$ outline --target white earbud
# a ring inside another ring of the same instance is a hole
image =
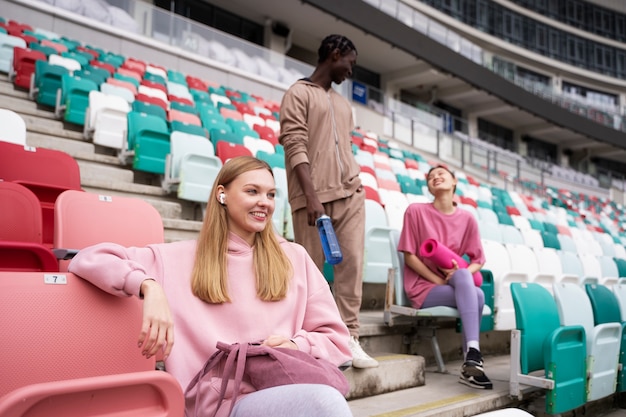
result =
[[[219,201],[221,204],[225,204],[225,193],[221,192],[223,193],[220,193],[218,199],[219,197]]]

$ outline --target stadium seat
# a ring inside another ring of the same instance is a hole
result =
[[[387,218],[389,227],[399,231],[402,230],[404,218],[404,214],[409,204],[408,200],[405,194],[400,191],[381,189],[378,190]]]
[[[486,261],[482,269],[491,273],[493,277],[495,298],[494,305],[495,306],[494,313],[496,322],[494,324],[496,330],[509,330],[514,328],[514,321],[513,306],[509,288],[511,282],[526,281],[527,279],[523,273],[512,271],[511,262],[506,246],[497,242],[484,239],[481,239]],[[502,306],[498,305],[502,301]]]
[[[59,42],[58,39],[53,40],[49,40],[45,39],[39,42],[43,46],[49,47],[55,50],[58,55],[68,50],[67,46]]]
[[[0,327],[11,334],[0,346],[0,353],[6,362],[0,382],[0,416],[43,416],[52,414],[67,416],[82,416],[87,412],[94,416],[133,415],[183,417],[184,398],[179,382],[168,373],[155,370],[155,358],[146,359],[136,344],[142,321],[141,301],[134,297],[118,297],[108,294],[73,274],[32,272],[28,273],[2,272],[0,276]]]
[[[48,247],[52,247],[54,230],[54,203],[58,195],[68,189],[81,190],[80,171],[77,162],[68,154],[64,152],[50,149],[25,146],[4,142],[0,142],[0,178],[21,184],[31,190],[37,197],[41,205],[43,228],[43,244]]]
[[[30,99],[35,99],[38,103],[50,107],[55,107],[57,98],[57,90],[61,88],[62,75],[69,74],[67,68],[60,66],[51,64],[45,61],[36,61],[35,66],[35,71],[34,76],[31,77],[31,82],[29,92]]]
[[[570,235],[561,234],[557,234],[557,239],[559,243],[561,250],[570,252],[577,253],[577,249],[573,239]]]
[[[156,116],[130,111],[127,116],[128,122],[127,139],[125,149],[121,154],[121,158],[125,160],[127,156],[133,155],[133,168],[137,170],[159,174],[164,174],[166,157],[170,152],[170,132],[166,121]]]
[[[223,164],[228,160],[234,157],[239,156],[253,156],[252,152],[247,148],[243,145],[225,141],[219,140],[216,145],[216,155],[219,157]]]
[[[607,323],[595,325],[591,302],[584,289],[580,285],[562,282],[554,285],[554,294],[559,312],[560,321],[562,326],[580,325],[584,326],[587,343],[587,371],[588,375],[587,388],[587,401],[594,401],[609,396],[615,392],[617,378],[619,355],[622,336],[622,330],[621,323]]]
[[[232,131],[236,134],[240,135],[242,137],[248,136],[254,138],[259,139],[259,135],[256,131],[249,127],[247,123],[242,120],[237,120],[226,118],[226,123],[231,126]]]
[[[274,145],[279,144],[278,139],[273,129],[270,128],[264,125],[254,124],[253,128],[258,134],[260,138],[268,141]]]
[[[272,143],[263,139],[255,138],[248,136],[243,137],[244,144],[252,153],[256,157],[257,153],[261,151],[268,153],[274,153],[275,149]]]
[[[134,100],[132,103],[132,110],[138,112],[154,115],[162,119],[166,120],[167,116],[166,110],[162,107],[156,104],[139,100]]]
[[[510,395],[522,399],[522,385],[529,385],[546,389],[545,408],[547,414],[560,414],[584,405],[586,401],[586,359],[587,353],[585,331],[582,325],[573,325],[561,326],[557,305],[551,294],[544,287],[534,283],[511,283],[511,289],[515,312],[515,328],[511,332],[511,340]],[[536,371],[543,371],[543,375],[537,375]]]
[[[48,61],[51,65],[55,65],[63,67],[68,70],[69,74],[73,74],[74,71],[78,71],[82,68],[81,64],[76,60],[72,58],[70,58],[55,54],[48,57]]]
[[[365,237],[363,282],[370,283],[386,283],[389,269],[395,267],[393,257],[398,256],[394,253],[395,247],[392,241],[393,237],[391,233],[393,229],[389,227],[385,211],[381,204],[371,199],[366,199],[365,204]]]
[[[274,152],[276,151],[270,152],[266,152],[262,150],[259,150],[256,155],[257,158],[262,160],[268,163],[270,167],[275,168],[275,167],[285,169],[285,162],[284,155]]]
[[[404,281],[403,277],[404,263],[404,258],[402,253],[397,250],[400,232],[392,229],[391,234],[392,253],[398,255],[392,258],[393,263],[393,267],[387,274],[387,278],[383,318],[386,325],[393,326],[395,318],[397,315],[412,317],[416,319],[418,323],[418,331],[421,329],[427,332],[424,334],[431,339],[431,345],[437,365],[438,371],[443,373],[447,372],[436,335],[436,331],[438,327],[437,321],[441,319],[450,319],[459,320],[458,310],[456,308],[440,306],[418,309],[413,308],[408,299],[404,290]],[[483,318],[491,316],[492,312],[487,299],[483,311]]]
[[[131,77],[124,76],[116,72],[113,77],[107,78],[106,82],[109,84],[128,89],[133,95],[136,95],[138,91],[138,86],[134,79],[130,78]]]
[[[8,142],[21,145],[26,145],[26,126],[23,118],[12,110],[0,108],[0,125],[2,128],[0,131],[0,141]]]
[[[600,284],[610,287],[612,285],[617,283],[619,279],[619,272],[618,267],[613,258],[609,256],[601,256],[597,258],[600,264],[601,269],[601,273]]]
[[[591,302],[594,316],[594,325],[606,323],[619,323],[621,327],[621,337],[618,376],[617,377],[617,392],[621,392],[626,391],[626,371],[625,367],[626,363],[626,322],[622,321],[621,306],[616,293],[604,285],[589,284],[585,286],[585,290]]]
[[[163,226],[160,214],[154,207],[142,199],[98,194],[97,193],[69,190],[60,194],[55,203],[55,230],[53,250],[60,262],[58,267],[62,271],[67,271],[67,264],[64,260],[70,259],[79,250],[98,243],[107,242],[117,243],[124,246],[143,246],[164,241]]]
[[[583,268],[583,276],[584,280],[592,279],[594,282],[598,283],[603,279],[602,273],[602,269],[600,263],[598,259],[595,255],[588,253],[584,253],[582,254],[578,254]]]
[[[22,185],[7,181],[0,181],[0,231],[0,271],[42,271],[51,272],[58,271],[58,265],[55,257],[49,248],[42,244],[42,216],[40,203],[36,195],[31,191]]]
[[[14,50],[15,47],[23,48],[27,48],[27,42],[23,39],[19,37],[13,36],[8,34],[4,34],[0,33],[0,72],[8,74],[13,66],[13,62]]]
[[[98,91],[98,86],[94,81],[69,74],[63,74],[61,81],[61,89],[57,91],[57,96],[55,106],[55,115],[59,118],[63,118],[65,121],[79,125],[84,125],[86,111],[89,105],[89,94],[93,91]]]
[[[126,100],[118,96],[108,95],[98,91],[91,91],[89,94],[89,104],[86,114],[84,128],[84,135],[85,139],[92,139],[95,144],[115,149],[122,150],[124,145],[124,137],[127,127],[127,115],[130,110],[130,106]]]
[[[520,245],[525,245],[524,239],[520,231],[517,227],[507,224],[499,224],[496,226],[500,229],[502,236],[502,242],[506,244],[507,243],[515,244]]]
[[[14,48],[13,61],[10,73],[10,78],[15,86],[25,89],[29,89],[31,77],[35,70],[35,62],[39,60],[46,61],[47,57],[43,52],[26,48],[16,47]]]
[[[167,191],[176,190],[178,198],[201,203],[207,203],[213,182],[222,166],[221,160],[215,156],[213,144],[205,137],[190,134],[179,131],[173,131],[170,138],[171,150],[167,158],[163,187]]]

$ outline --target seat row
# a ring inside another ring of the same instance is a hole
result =
[[[553,284],[552,291],[537,283],[515,283],[510,286],[515,308],[515,328],[511,333],[511,355],[510,392],[512,396],[522,399],[524,386],[535,386],[546,390],[546,412],[550,414],[560,414],[582,406],[586,403],[610,396],[614,393],[626,390],[626,382],[624,349],[626,318],[626,285],[620,283],[609,286],[588,283],[583,287],[573,283],[562,282]]]

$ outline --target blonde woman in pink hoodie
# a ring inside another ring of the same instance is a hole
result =
[[[271,168],[264,162],[252,157],[238,157],[226,162],[214,182],[199,237],[194,240],[127,248],[113,243],[103,243],[81,250],[68,267],[70,271],[108,292],[120,296],[135,296],[143,298],[143,325],[138,338],[139,348],[147,358],[163,351],[166,370],[177,378],[184,391],[190,381],[214,352],[218,341],[229,343],[262,341],[264,345],[302,350],[339,366],[351,360],[348,329],[342,321],[327,282],[302,246],[287,241],[274,233],[271,219],[275,206],[275,184]],[[334,388],[323,385],[300,384],[275,387],[258,391],[243,382],[231,417],[248,416],[327,416],[340,417],[352,415],[344,397]],[[230,405],[230,396],[220,408],[218,416],[227,416]],[[202,410],[205,415],[213,415],[217,402],[217,396],[208,410]]]

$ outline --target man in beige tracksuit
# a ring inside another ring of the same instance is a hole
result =
[[[318,64],[311,77],[299,80],[289,88],[282,99],[280,116],[281,130],[279,141],[284,146],[288,186],[288,195],[292,211],[295,241],[304,246],[319,268],[323,270],[324,256],[315,221],[322,214],[330,215],[343,255],[343,261],[334,266],[334,289],[335,299],[344,322],[350,330],[351,337],[350,344],[353,356],[352,366],[360,368],[376,367],[379,363],[363,351],[358,341],[359,331],[359,312],[361,304],[362,292],[365,211],[364,202],[365,197],[359,176],[360,168],[352,153],[351,132],[353,128],[351,104],[331,88],[333,82],[338,84],[351,76],[357,55],[356,49],[350,40],[340,35],[330,35],[323,40],[318,52]]]

